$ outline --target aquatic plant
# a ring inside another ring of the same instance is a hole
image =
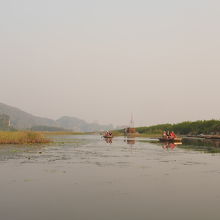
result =
[[[9,132],[1,131],[0,134],[0,144],[27,144],[44,143],[49,143],[50,141],[49,139],[45,137],[42,133],[38,132],[22,131],[15,131]]]

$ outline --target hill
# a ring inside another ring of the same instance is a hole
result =
[[[34,126],[42,125],[49,126],[53,126],[58,127],[58,126],[55,121],[47,118],[45,118],[34,116],[19,109],[2,103],[0,103],[0,114],[5,114],[9,116],[10,117],[11,125],[12,126],[17,129],[28,129]]]
[[[47,118],[35,116],[19,109],[2,103],[0,103],[0,114],[4,115],[8,115],[10,119],[11,126],[19,130],[29,129],[38,130],[36,129],[43,130],[59,130],[63,131],[65,129],[73,131],[82,132],[98,131],[103,130],[113,129],[113,125],[100,125],[96,123],[87,123],[86,121],[73,117],[66,116],[62,117],[57,120],[54,120]]]
[[[88,123],[83,120],[79,119],[75,117],[72,117],[64,116],[57,120],[56,121],[56,122],[59,126],[64,128],[67,129],[75,131],[84,132],[96,131],[105,130],[109,130],[113,129],[113,126],[111,125],[102,125],[95,123]]]

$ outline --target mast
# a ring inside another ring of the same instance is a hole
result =
[[[130,128],[134,128],[134,122],[133,117],[133,113],[131,114],[130,127],[129,125]]]

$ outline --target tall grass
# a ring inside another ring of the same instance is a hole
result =
[[[0,131],[0,144],[27,144],[44,143],[49,143],[50,141],[50,140],[46,138],[43,134],[39,132],[21,131],[12,132]]]

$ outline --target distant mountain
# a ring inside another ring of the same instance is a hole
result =
[[[40,126],[35,126],[31,127],[31,130],[34,131],[52,131],[50,132],[57,131],[63,131],[66,132],[64,131],[68,132],[73,130],[70,130],[60,127],[47,126],[43,125],[38,125]]]
[[[77,131],[89,132],[92,131],[109,130],[113,129],[113,126],[111,125],[102,125],[95,123],[88,123],[83,120],[79,119],[75,117],[71,117],[65,116],[57,120],[56,121],[56,122],[59,126],[64,128],[67,129]]]
[[[34,128],[34,130],[42,128],[50,130],[55,130],[57,127],[57,130],[63,130],[65,129],[74,131],[87,132],[93,131],[108,130],[113,129],[113,125],[100,125],[96,123],[88,123],[83,120],[74,117],[70,117],[66,116],[62,117],[57,120],[53,120],[48,118],[38,117],[25,112],[17,108],[1,103],[0,104],[0,114],[4,114],[9,116],[11,125],[12,126],[16,129],[29,129]]]
[[[9,116],[10,118],[11,124],[14,128],[19,129],[28,129],[34,126],[43,125],[49,126],[53,126],[58,127],[58,126],[55,121],[47,118],[45,118],[34,116],[19,109],[2,103],[0,103],[0,114],[5,114]]]

